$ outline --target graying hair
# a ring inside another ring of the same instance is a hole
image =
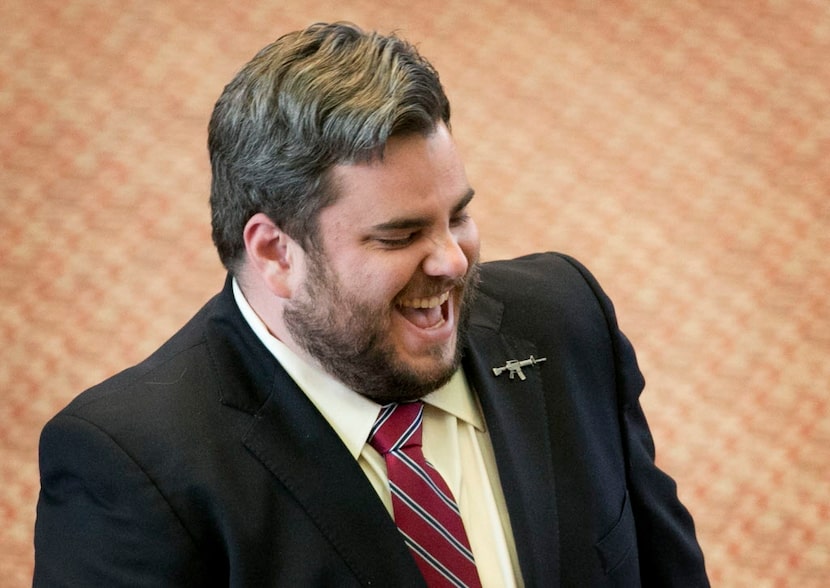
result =
[[[348,23],[320,24],[284,36],[260,51],[228,84],[216,104],[210,123],[208,144],[212,168],[211,206],[213,238],[222,262],[234,274],[244,258],[243,228],[252,215],[262,212],[305,248],[316,248],[318,211],[336,201],[336,189],[326,180],[333,165],[379,159],[390,136],[414,133],[429,134],[440,120],[449,125],[450,107],[436,71],[410,44],[396,36],[368,33]]]

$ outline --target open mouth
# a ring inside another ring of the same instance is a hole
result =
[[[450,290],[438,295],[430,297],[414,298],[403,299],[398,301],[396,306],[401,315],[414,325],[422,329],[434,329],[443,325],[446,321],[448,317],[448,302],[450,295]]]

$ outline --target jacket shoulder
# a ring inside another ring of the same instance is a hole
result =
[[[529,255],[509,260],[492,261],[482,264],[480,291],[485,297],[498,302],[504,308],[501,323],[536,325],[540,320],[553,321],[563,327],[572,322],[600,318],[604,328],[613,330],[617,328],[613,305],[597,281],[585,266],[572,257],[560,253],[548,252]]]
[[[61,412],[70,413],[83,412],[89,407],[113,395],[128,395],[137,388],[160,381],[168,381],[174,378],[184,385],[195,373],[188,368],[204,346],[206,337],[205,328],[214,300],[211,300],[181,328],[150,355],[136,364],[126,368],[98,383],[76,396]]]

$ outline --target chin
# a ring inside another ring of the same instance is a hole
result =
[[[458,364],[457,338],[453,337],[452,341],[439,345],[434,345],[418,353],[404,352],[398,354],[398,361],[400,365],[412,373],[423,374],[425,378],[442,373],[448,370],[454,371]]]

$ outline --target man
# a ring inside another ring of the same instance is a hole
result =
[[[637,398],[644,384],[631,347],[617,327],[612,306],[590,274],[574,260],[554,253],[478,266],[478,234],[467,208],[474,194],[450,132],[450,108],[434,69],[406,42],[341,24],[319,25],[285,36],[259,53],[223,91],[208,129],[213,175],[211,202],[214,241],[229,275],[224,289],[150,358],[80,395],[45,427],[41,441],[41,487],[35,541],[35,586],[406,586],[439,585],[528,586],[705,586],[707,581],[690,516],[677,499],[674,482],[654,466],[652,440]]]

